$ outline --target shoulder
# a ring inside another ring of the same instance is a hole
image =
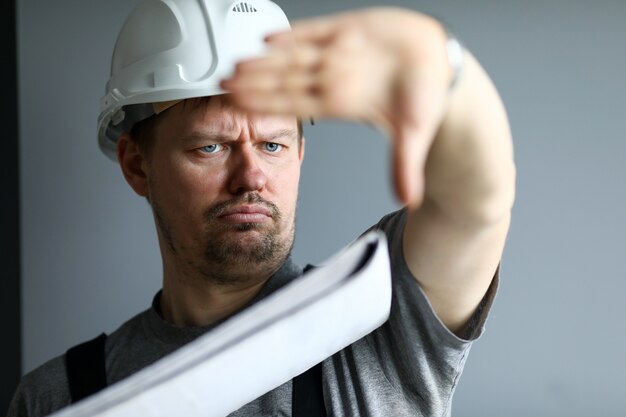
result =
[[[71,398],[66,368],[65,353],[52,359],[23,376],[17,388],[9,408],[8,417],[27,417],[44,416],[52,413],[71,404]],[[106,344],[108,349],[107,358],[112,348],[114,350],[116,340],[137,329],[138,315],[123,325],[113,334],[117,337],[108,337]]]
[[[393,299],[391,323],[397,318],[397,325],[408,327],[413,321],[417,324],[415,331],[427,332],[426,336],[436,339],[435,346],[446,346],[456,350],[463,351],[469,347],[468,343],[477,339],[483,333],[485,322],[496,294],[499,282],[499,270],[495,271],[491,284],[471,319],[466,331],[461,338],[451,332],[443,323],[436,313],[429,299],[417,279],[409,269],[404,253],[404,231],[407,221],[408,211],[404,208],[397,211],[387,214],[368,230],[374,229],[383,231],[387,237],[394,295]]]
[[[407,211],[403,209],[384,216],[368,230],[379,230],[385,233],[388,243],[392,281],[392,301],[389,319],[377,329],[332,357],[325,368],[337,381],[345,375],[356,375],[341,383],[363,385],[358,389],[374,399],[378,396],[386,409],[385,415],[448,415],[451,404],[451,397],[473,339],[479,335],[480,331],[468,339],[459,338],[447,329],[438,317],[416,278],[410,272],[403,254],[403,233],[407,218]],[[477,327],[480,328],[489,309],[488,305],[477,314]]]
[[[51,413],[70,404],[71,403],[65,366],[64,354],[47,362],[24,376],[19,384],[9,409],[8,417],[26,417],[43,416]]]
[[[66,368],[65,353],[50,360],[27,374],[21,379],[9,408],[8,417],[30,417],[47,415],[71,404],[71,399]],[[130,319],[107,337],[105,354],[108,365],[117,357],[124,357],[124,346],[134,337],[146,332],[147,320],[150,308]],[[123,378],[119,375],[115,380]],[[112,369],[106,369],[108,373]]]

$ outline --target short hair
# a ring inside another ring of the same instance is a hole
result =
[[[134,124],[129,132],[132,140],[134,140],[140,151],[145,156],[149,157],[153,147],[155,130],[159,123],[162,113],[155,114]],[[208,106],[213,96],[206,96],[204,97],[192,98],[183,100],[182,106],[186,106],[190,105],[194,108],[202,106],[206,109]],[[301,146],[303,135],[303,127],[302,120],[297,118],[298,145]]]

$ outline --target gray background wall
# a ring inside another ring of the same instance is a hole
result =
[[[484,64],[496,82],[508,108],[515,139],[519,174],[517,205],[505,255],[502,286],[484,338],[475,345],[455,398],[455,416],[623,416],[626,411],[626,304],[623,299],[626,292],[626,190],[626,1],[579,1],[404,1],[393,2],[442,16]],[[114,328],[147,306],[160,284],[160,261],[148,206],[125,185],[116,165],[100,155],[95,142],[95,123],[116,33],[136,0],[85,1],[81,0],[18,0],[19,79],[21,134],[23,372],[28,371],[73,344]],[[388,187],[387,142],[370,128],[332,122],[307,128],[307,155],[303,174],[295,258],[301,262],[322,260],[396,205]],[[374,3],[370,1],[328,1],[278,0],[292,19]]]

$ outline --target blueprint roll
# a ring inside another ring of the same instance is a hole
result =
[[[391,279],[387,244],[383,232],[373,231],[363,236],[318,267],[308,272],[256,304],[234,316],[203,336],[129,377],[84,400],[54,413],[54,417],[100,416],[105,417],[140,416],[144,417],[182,415],[190,417],[222,417],[286,382],[376,329],[388,319],[391,302]]]

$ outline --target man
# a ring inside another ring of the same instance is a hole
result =
[[[153,210],[163,262],[163,286],[150,309],[132,319],[107,338],[105,347],[106,383],[113,384],[171,352],[290,281],[302,272],[288,258],[293,241],[299,176],[305,145],[296,117],[333,117],[376,125],[391,137],[393,150],[393,176],[397,196],[408,207],[384,217],[376,226],[385,232],[389,241],[394,296],[389,320],[376,331],[322,362],[324,408],[330,416],[370,416],[449,415],[452,395],[472,341],[479,336],[497,286],[497,271],[507,232],[514,195],[514,169],[511,140],[505,113],[494,86],[475,59],[465,51],[462,68],[442,25],[430,17],[401,8],[368,9],[296,23],[290,33],[278,33],[267,39],[271,51],[264,57],[239,62],[233,75],[221,82],[222,95],[155,102],[153,115],[125,128],[115,139],[117,159],[127,182],[139,196],[146,197]],[[71,403],[64,358],[59,356],[22,379],[8,416],[42,416]],[[234,412],[232,416],[292,415],[292,385],[290,381]]]

